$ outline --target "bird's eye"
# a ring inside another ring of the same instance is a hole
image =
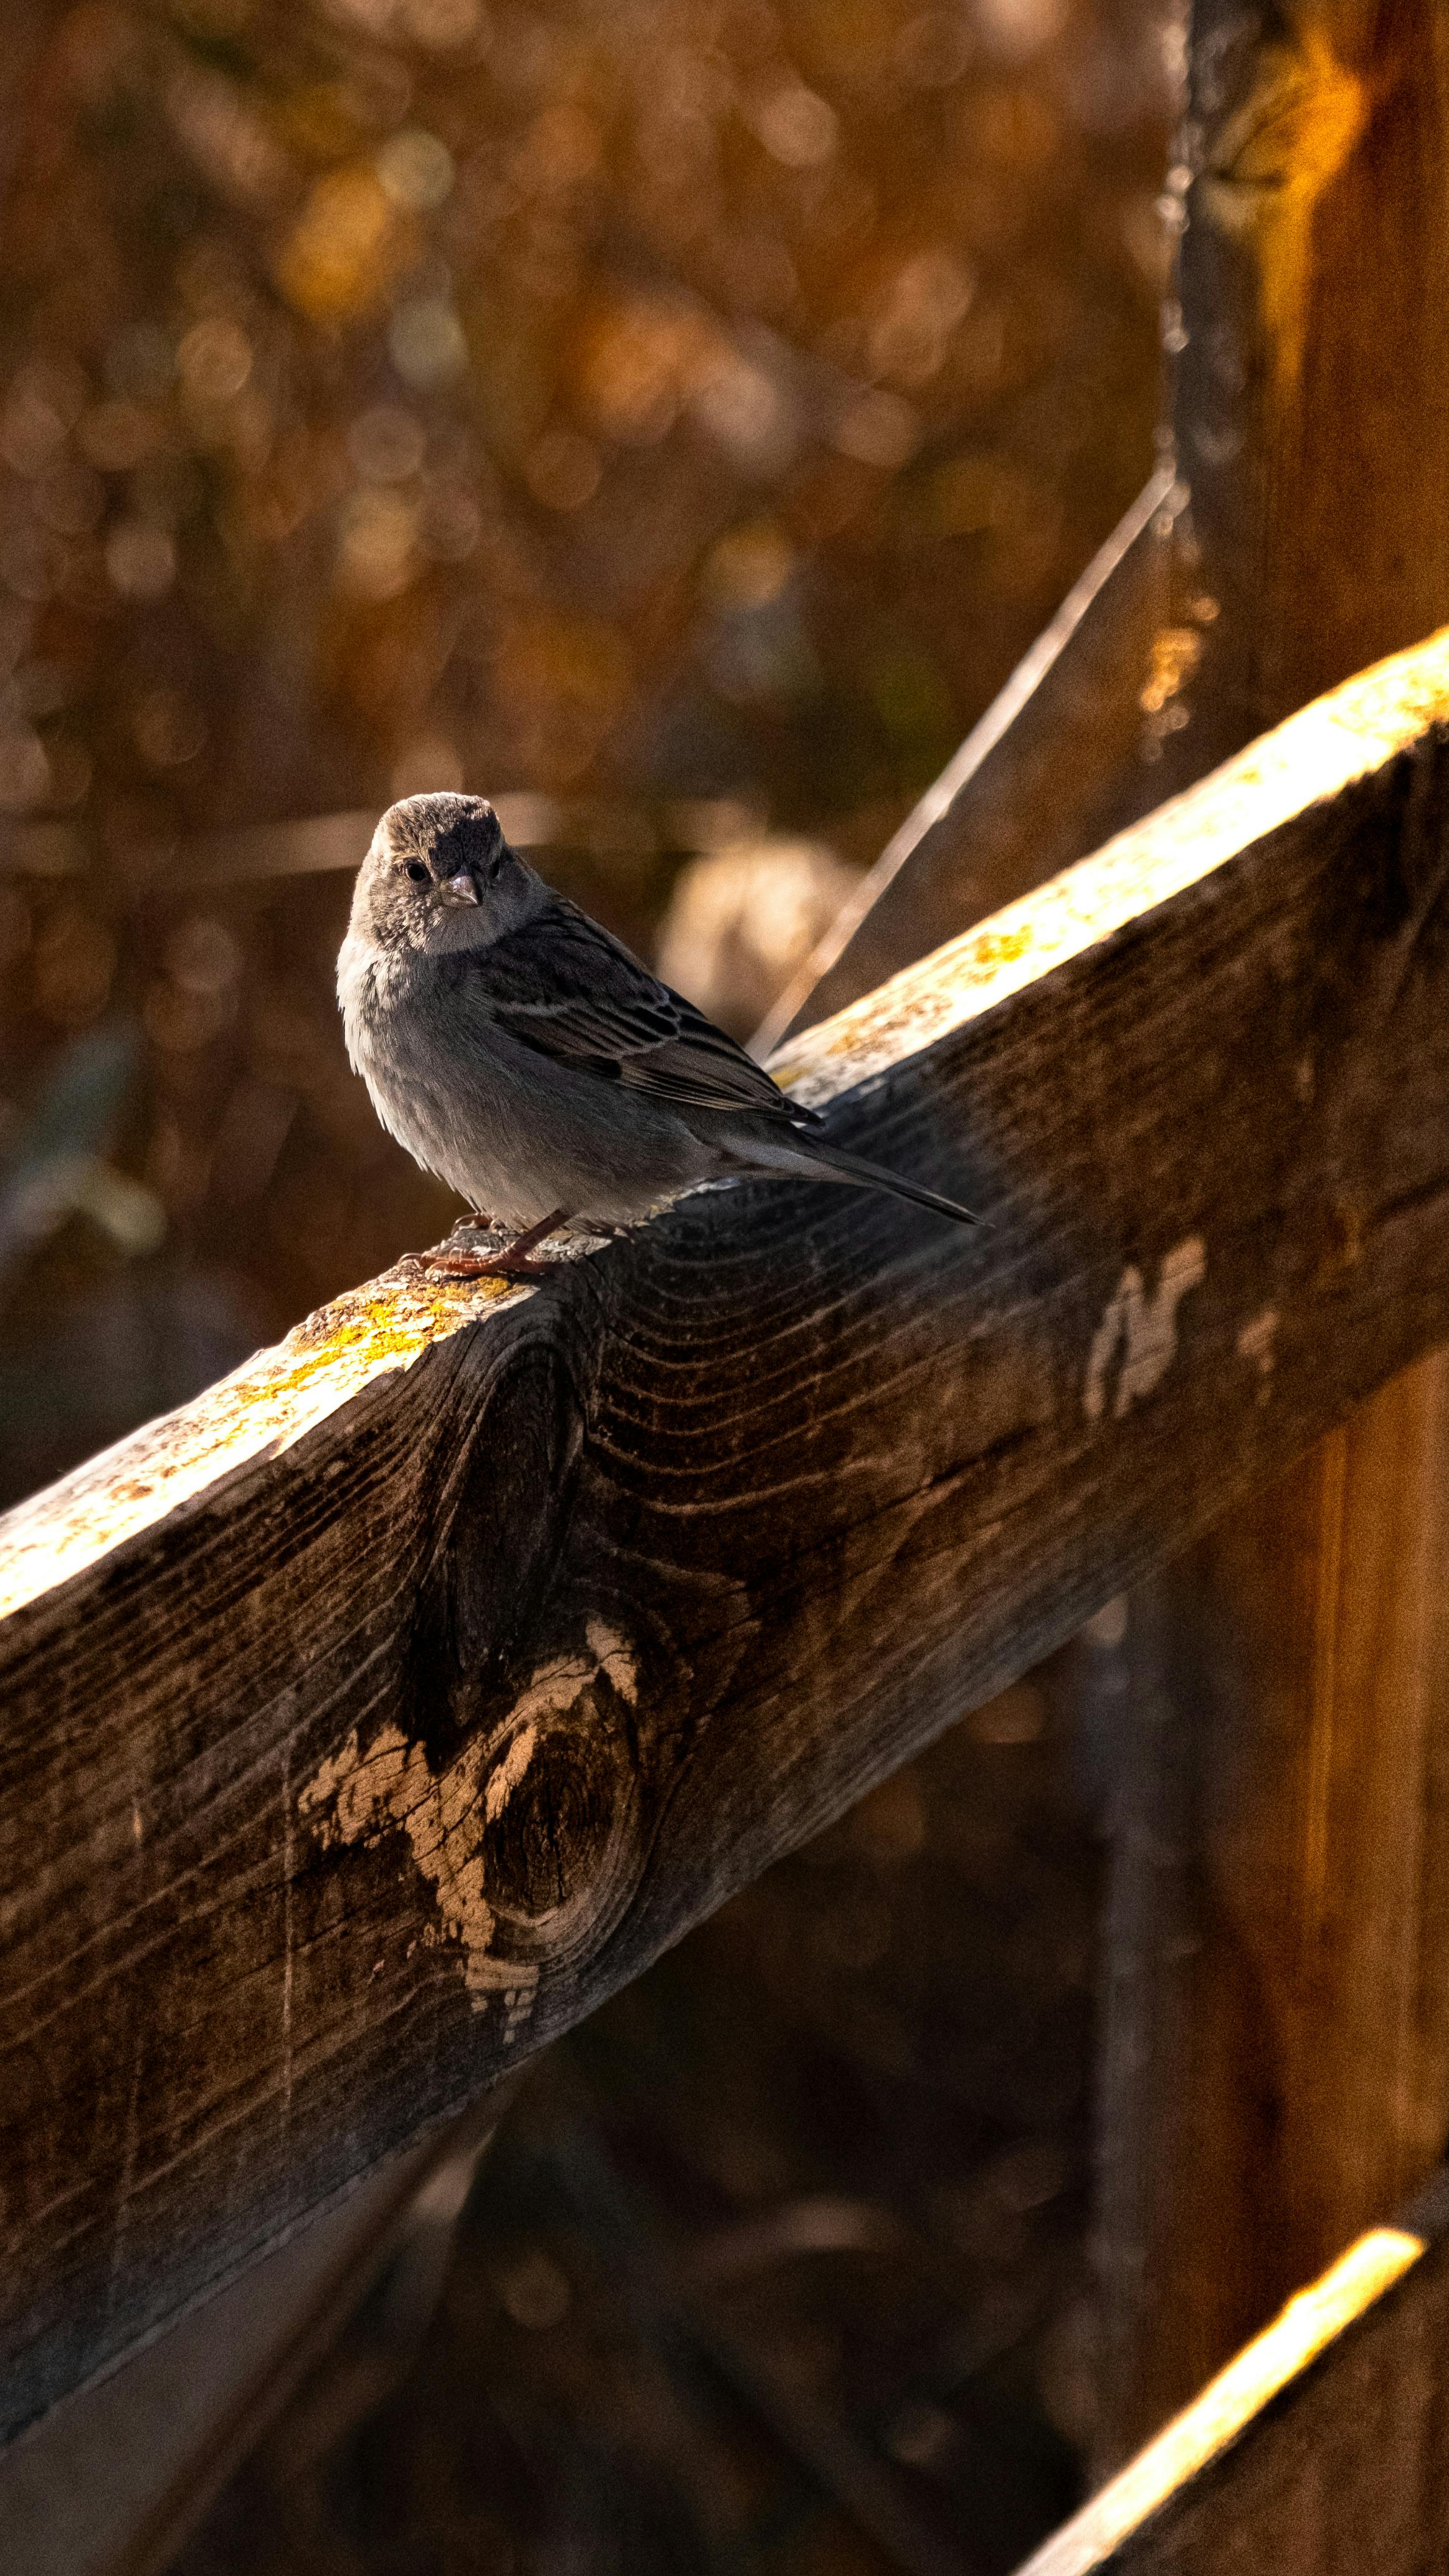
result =
[[[429,871],[425,863],[415,860],[407,864],[406,873],[410,880],[418,884],[426,882],[429,875]]]
[[[489,882],[495,882],[500,875],[503,863],[503,856],[500,851],[489,862],[486,873]]]

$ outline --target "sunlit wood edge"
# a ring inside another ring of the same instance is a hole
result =
[[[1330,801],[1449,719],[1449,627],[1380,663],[1309,705],[1188,790],[1082,859],[831,1018],[797,1035],[771,1061],[771,1069],[793,1092],[814,1104],[878,1078],[910,1054],[919,1052],[1202,880],[1315,804]]]
[[[882,1079],[915,1056],[1210,875],[1313,804],[1331,799],[1449,719],[1449,628],[1320,698],[1189,791],[1037,889],[792,1042],[773,1062],[781,1082],[815,1106]],[[387,1372],[409,1368],[431,1345],[535,1292],[486,1281],[467,1288],[409,1282],[394,1274],[361,1287],[310,1317],[280,1344],[262,1351],[191,1403],[139,1430],[0,1519],[0,1617],[12,1614],[239,1468],[284,1450]]]
[[[1324,2274],[1290,2301],[1276,2320],[1240,2352],[1181,2414],[1018,2570],[1018,2576],[1088,2576],[1174,2495],[1241,2436],[1264,2407],[1405,2273],[1426,2249],[1423,2238],[1393,2227],[1367,2232]]]

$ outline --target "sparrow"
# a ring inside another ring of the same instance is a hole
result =
[[[466,1200],[481,1225],[504,1229],[515,1239],[494,1254],[442,1246],[414,1260],[445,1276],[525,1278],[548,1275],[533,1248],[561,1227],[596,1236],[620,1231],[662,1202],[704,1181],[744,1175],[806,1178],[879,1188],[961,1224],[976,1221],[965,1208],[835,1145],[816,1112],[789,1098],[760,1064],[579,907],[549,887],[508,844],[491,804],[477,797],[434,792],[404,799],[384,813],[357,877],[336,979],[349,1057],[386,1131]]]

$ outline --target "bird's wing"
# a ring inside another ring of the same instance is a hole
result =
[[[566,899],[555,896],[543,912],[483,950],[463,952],[469,984],[505,1033],[545,1057],[680,1107],[724,1111],[745,1109],[799,1125],[816,1123],[813,1114],[791,1102],[762,1067],[690,1002],[650,974],[621,944]]]

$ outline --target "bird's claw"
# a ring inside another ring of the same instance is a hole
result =
[[[408,1275],[472,1279],[495,1277],[512,1282],[549,1279],[562,1264],[532,1258],[533,1247],[545,1241],[558,1226],[568,1223],[568,1211],[559,1207],[497,1251],[485,1252],[454,1247],[451,1238],[424,1254],[409,1256],[401,1266]]]
[[[525,1254],[511,1256],[506,1250],[491,1254],[469,1252],[444,1245],[427,1252],[405,1256],[398,1266],[405,1276],[416,1279],[436,1278],[467,1281],[493,1276],[511,1282],[545,1279],[552,1276],[562,1264],[538,1261]]]

